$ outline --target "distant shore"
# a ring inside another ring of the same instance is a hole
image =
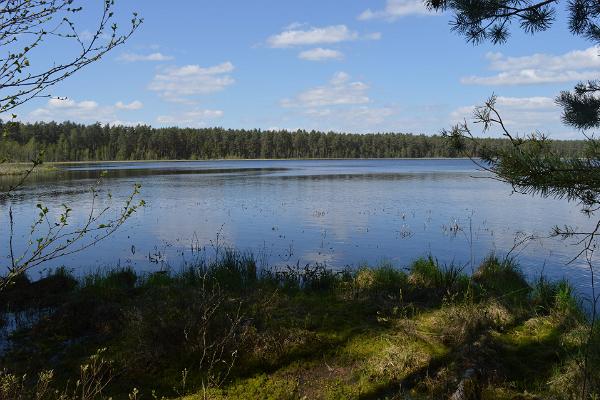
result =
[[[55,165],[59,163],[44,163],[39,165],[32,169],[33,165],[34,164],[30,163],[18,162],[20,163],[6,163],[0,164],[0,176],[17,176],[26,174],[27,172],[31,170],[31,174],[50,173],[58,171],[58,169]]]
[[[380,158],[225,158],[203,159],[150,159],[120,160],[109,160],[67,161],[51,161],[45,162],[41,165],[50,165],[55,166],[75,164],[113,163],[132,163],[155,162],[204,162],[227,161],[317,161],[340,160],[427,160],[469,160],[469,157],[394,157],[388,158],[382,157]],[[21,162],[0,164],[0,169],[2,166],[23,165],[31,165],[31,163]]]
[[[192,159],[176,159],[132,160],[101,160],[79,161],[57,161],[45,162],[37,166],[33,169],[32,174],[60,172],[61,166],[93,164],[145,163],[175,163],[192,162],[203,163],[214,162],[237,161],[241,162],[250,161],[325,161],[380,160],[467,160],[471,159],[466,157],[414,157],[412,158],[255,158],[251,159],[229,158],[207,159],[194,160]],[[9,162],[0,164],[0,176],[18,176],[26,173],[32,168],[32,163],[22,162]]]

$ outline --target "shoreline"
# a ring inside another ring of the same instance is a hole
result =
[[[373,161],[381,160],[384,161],[414,161],[421,160],[426,161],[471,160],[471,158],[465,157],[423,157],[419,158],[267,158],[263,159],[259,158],[249,159],[227,158],[192,160],[182,159],[156,160],[113,160],[73,161],[52,161],[44,162],[36,167],[31,174],[46,174],[57,173],[64,169],[63,167],[82,165],[89,165],[108,164],[112,165],[121,164],[134,164],[155,163],[159,164],[174,163],[199,163],[197,164],[216,162],[247,162],[298,161]],[[7,162],[0,165],[0,177],[10,177],[21,176],[33,165],[29,162]]]
[[[324,161],[333,160],[337,161],[366,160],[370,161],[379,160],[460,160],[469,160],[472,158],[466,157],[406,157],[402,158],[225,158],[203,159],[150,159],[146,160],[142,159],[130,160],[100,160],[78,161],[51,161],[43,162],[43,165],[87,164],[106,163],[135,163],[154,162],[158,163],[163,162],[204,162],[227,161]],[[3,165],[29,165],[32,163],[24,162],[8,162],[0,165],[0,170]]]
[[[17,162],[15,163],[6,163],[0,164],[0,177],[18,176],[22,176],[32,167],[32,163],[22,162]],[[55,165],[51,163],[42,163],[34,168],[31,173],[32,175],[53,173],[58,172],[59,168]]]

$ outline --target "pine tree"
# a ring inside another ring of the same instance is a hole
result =
[[[467,123],[459,124],[444,132],[451,140],[455,148],[462,149],[468,140],[478,147],[482,166],[493,173],[499,179],[512,185],[515,191],[576,201],[581,204],[583,212],[591,216],[600,208],[600,145],[589,130],[600,127],[600,81],[580,82],[572,91],[564,91],[557,96],[556,101],[562,108],[562,119],[564,123],[581,131],[586,147],[584,154],[566,157],[564,152],[558,152],[546,135],[534,133],[521,138],[508,130],[496,105],[496,99],[493,95],[484,105],[475,109],[474,120],[482,125],[484,133],[493,126],[499,126],[504,136],[509,139],[511,146],[492,148],[475,138]],[[600,44],[600,2],[596,0],[571,0],[564,2],[549,0],[534,2],[526,0],[425,0],[430,9],[452,12],[451,29],[475,44],[487,41],[496,44],[506,42],[510,35],[509,27],[517,25],[524,31],[532,34],[549,29],[555,21],[556,7],[566,3],[569,30],[572,34],[584,37],[596,44]],[[600,220],[589,232],[580,232],[568,227],[555,227],[554,234],[566,237],[576,236],[584,238],[585,249],[579,255],[583,255],[591,250],[600,228]]]

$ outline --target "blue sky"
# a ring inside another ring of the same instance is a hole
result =
[[[449,31],[449,15],[437,15],[426,12],[417,0],[304,0],[300,2],[266,0],[144,1],[119,1],[118,6],[124,21],[134,9],[145,19],[143,25],[127,43],[108,54],[101,60],[53,88],[49,93],[69,99],[37,99],[15,110],[22,121],[71,120],[84,123],[145,124],[161,126],[328,130],[357,133],[372,132],[407,132],[433,134],[470,115],[473,105],[481,104],[492,92],[499,96],[499,108],[513,131],[523,133],[539,130],[555,138],[578,137],[577,133],[560,124],[560,114],[552,100],[560,90],[569,89],[579,80],[597,77],[600,73],[600,57],[591,43],[568,34],[562,3],[553,29],[532,37],[514,29],[507,44],[500,46],[485,45],[474,46]],[[73,48],[52,42],[32,60],[42,63],[67,58]],[[80,29],[93,29],[98,10],[88,8],[80,21]]]

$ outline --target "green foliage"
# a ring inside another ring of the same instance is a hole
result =
[[[487,41],[497,44],[506,42],[510,35],[511,22],[515,22],[524,32],[532,34],[550,29],[555,19],[557,0],[526,1],[518,0],[424,0],[428,7],[438,11],[449,11],[454,15],[450,23],[452,30],[465,37],[467,41],[476,44]],[[573,34],[583,36],[592,41],[600,42],[600,27],[597,22],[600,15],[600,7],[596,0],[574,0],[568,2],[567,12],[569,29]]]
[[[396,158],[455,157],[463,154],[448,147],[443,137],[405,134],[373,134],[359,135],[351,134],[298,131],[227,130],[220,128],[192,129],[171,128],[155,129],[147,126],[127,127],[119,126],[83,125],[67,122],[59,124],[53,122],[31,124],[13,123],[5,124],[7,133],[0,143],[0,159],[4,156],[14,161],[29,161],[41,149],[45,149],[45,161],[56,161],[199,159],[322,158]],[[552,145],[555,151],[566,156],[577,156],[583,153],[583,142],[569,141],[558,141]],[[508,140],[492,139],[483,140],[492,149],[509,147]],[[480,155],[477,147],[467,144],[466,155]]]

